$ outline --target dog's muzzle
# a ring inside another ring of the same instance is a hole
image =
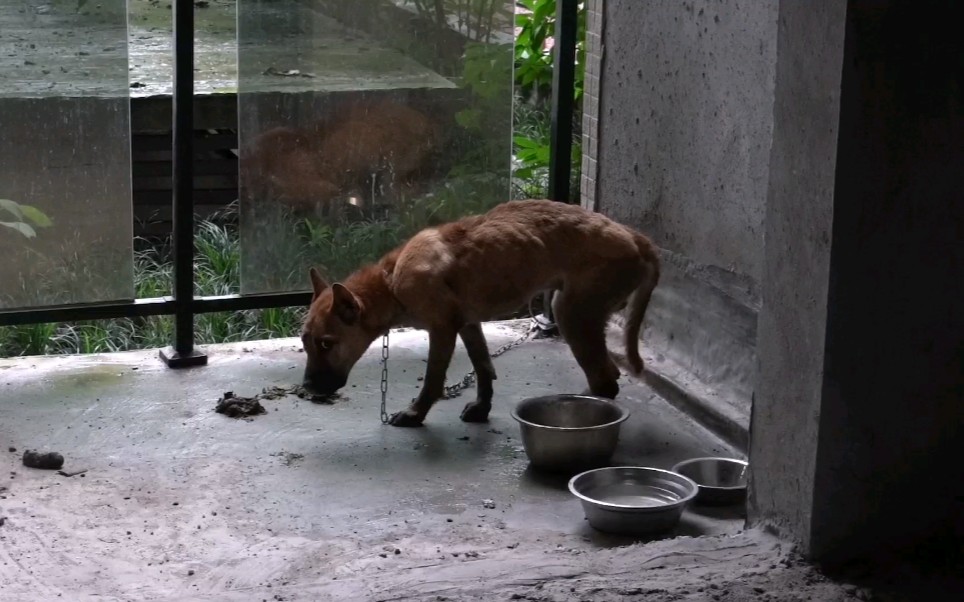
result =
[[[347,380],[346,376],[333,373],[311,372],[306,371],[303,380],[303,386],[308,392],[320,395],[330,395],[346,385]]]

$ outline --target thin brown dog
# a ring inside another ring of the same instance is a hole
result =
[[[541,290],[555,289],[553,308],[557,325],[586,376],[591,394],[614,399],[618,391],[619,370],[605,347],[605,326],[614,311],[628,306],[624,333],[627,361],[637,374],[644,368],[638,349],[639,332],[650,298],[659,278],[658,250],[647,237],[610,219],[577,206],[542,200],[504,202],[487,213],[421,231],[373,265],[362,267],[343,282],[329,285],[313,267],[310,272],[314,295],[301,335],[308,360],[303,378],[306,390],[329,395],[345,385],[350,371],[373,341],[393,327],[410,326],[429,331],[429,353],[423,388],[408,409],[394,414],[389,422],[396,426],[419,426],[443,392],[446,373],[458,336],[462,339],[477,375],[478,398],[465,406],[460,418],[468,423],[488,420],[496,375],[480,324],[520,307]]]

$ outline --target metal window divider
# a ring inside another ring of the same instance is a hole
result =
[[[551,200],[567,203],[571,202],[570,188],[572,156],[572,127],[575,75],[575,54],[578,30],[578,0],[558,0],[556,4],[556,15],[553,51],[554,55],[550,117],[550,147],[548,196]],[[552,309],[553,289],[543,291],[543,314],[536,319],[540,337],[556,336],[558,332]]]
[[[194,37],[195,29],[193,0],[174,0],[173,13],[173,103],[172,178],[174,277],[174,296],[175,335],[173,346],[160,350],[160,356],[170,369],[205,365],[208,359],[206,353],[194,347],[194,205],[193,201],[194,143]]]

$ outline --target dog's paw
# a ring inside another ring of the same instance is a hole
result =
[[[610,399],[615,399],[619,391],[619,387],[615,383],[604,387],[599,387],[598,391],[594,391],[590,388],[585,389],[581,394],[585,396],[592,396]]]
[[[411,410],[406,410],[395,413],[391,416],[389,420],[390,425],[398,427],[419,427],[423,426],[423,419],[419,417],[416,413]]]
[[[466,404],[461,414],[461,420],[470,423],[483,423],[488,421],[488,416],[491,409],[491,403],[480,402],[479,400]]]

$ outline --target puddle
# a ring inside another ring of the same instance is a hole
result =
[[[86,367],[80,370],[68,372],[56,372],[47,377],[43,381],[46,396],[51,398],[70,397],[92,394],[95,389],[101,389],[120,383],[131,371],[131,366],[115,365],[97,365]]]

